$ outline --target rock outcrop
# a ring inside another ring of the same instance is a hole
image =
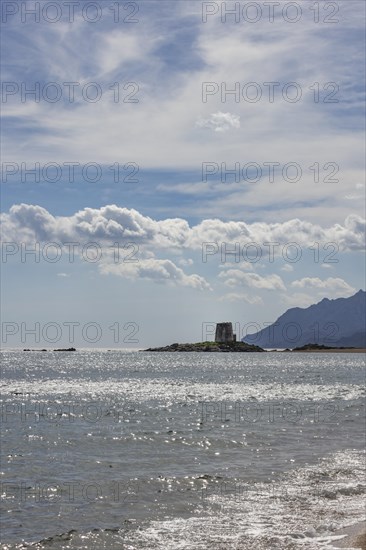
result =
[[[159,352],[264,352],[264,350],[258,346],[247,344],[243,342],[237,342],[228,342],[224,343],[220,342],[210,342],[188,343],[181,344],[177,343],[168,346],[148,349],[142,351]]]

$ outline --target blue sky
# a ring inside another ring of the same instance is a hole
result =
[[[53,11],[40,12],[40,22],[22,12],[21,2],[4,2],[2,17],[2,197],[3,241],[3,321],[8,322],[6,346],[53,347],[41,334],[47,323],[55,323],[63,330],[58,345],[71,344],[66,323],[77,322],[73,343],[79,346],[141,347],[202,339],[202,324],[230,320],[237,323],[243,336],[250,323],[269,323],[291,306],[305,307],[325,297],[349,296],[365,286],[364,244],[364,39],[365,7],[364,1],[319,2],[319,23],[315,23],[314,3],[304,0],[296,3],[280,2],[271,23],[264,2],[254,3],[261,11],[255,24],[245,19],[255,17],[253,3],[241,2],[238,16],[222,16],[235,2],[147,1],[120,2],[117,22],[108,2],[99,2],[98,22],[87,21],[94,13],[82,11],[88,3],[81,1],[71,22],[64,2],[58,2],[60,18],[52,24]],[[83,338],[82,329],[87,323],[98,323],[101,339]],[[40,342],[22,331],[40,323]],[[101,256],[94,261],[84,255],[91,242]],[[59,261],[52,261],[50,242],[58,245]],[[38,246],[40,260],[24,251]],[[24,93],[39,85],[40,98]],[[38,167],[39,181],[24,170]],[[114,322],[122,329],[116,343],[114,336]],[[75,243],[73,262],[66,243]],[[255,242],[258,261],[249,256]],[[135,343],[128,337],[137,325]],[[122,251],[116,260],[116,242]],[[227,253],[236,248],[237,256]]]

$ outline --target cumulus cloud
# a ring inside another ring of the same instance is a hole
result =
[[[233,302],[235,303],[237,302],[244,301],[250,304],[263,304],[263,299],[259,296],[253,295],[249,295],[245,293],[229,293],[224,295],[219,298],[219,301],[229,302]]]
[[[219,219],[205,219],[197,225],[191,227],[184,218],[169,218],[158,220],[145,216],[136,210],[114,205],[108,205],[93,209],[85,208],[69,216],[54,216],[44,208],[38,205],[19,204],[11,206],[9,212],[1,215],[3,240],[18,241],[29,239],[43,241],[65,241],[69,239],[79,241],[118,242],[123,243],[132,242],[159,249],[180,250],[184,249],[199,250],[207,243],[211,246],[209,255],[219,258],[223,245],[229,253],[238,243],[242,255],[244,246],[248,257],[252,257],[256,246],[260,255],[268,255],[272,245],[275,252],[281,254],[284,246],[294,243],[301,248],[309,247],[315,242],[324,243],[334,243],[340,251],[363,250],[365,246],[365,219],[355,215],[348,216],[343,225],[338,223],[324,229],[320,225],[298,219],[294,219],[279,223],[254,222],[250,224],[243,221],[223,221]]]
[[[189,258],[185,259],[186,258],[183,258],[178,261],[179,265],[184,266],[189,266],[193,265],[194,262],[193,259]]]
[[[182,258],[182,253],[199,253],[203,263],[212,263],[223,268],[219,277],[223,278],[227,286],[248,286],[253,288],[273,290],[286,290],[282,278],[275,274],[263,277],[253,272],[244,273],[248,268],[252,269],[251,256],[258,253],[258,259],[270,255],[271,246],[275,243],[275,251],[280,255],[289,242],[293,243],[302,251],[315,243],[333,243],[342,251],[363,250],[365,238],[365,220],[355,215],[348,216],[344,223],[326,227],[295,219],[273,224],[261,222],[249,223],[242,221],[225,221],[218,219],[206,219],[191,227],[186,219],[170,218],[159,220],[143,215],[139,211],[111,204],[98,208],[84,208],[69,216],[55,216],[39,205],[17,204],[1,216],[3,241],[28,244],[53,242],[62,244],[77,243],[81,246],[94,241],[103,251],[103,260],[97,264],[101,270],[127,277],[138,277],[202,289],[209,289],[209,284],[198,274],[187,275],[176,263],[183,267],[192,265],[192,259]],[[352,288],[340,279],[327,279],[327,283],[315,278],[305,278],[293,283],[294,288],[311,287],[349,293]],[[113,249],[117,245],[128,250],[130,246],[138,251],[139,265],[125,264],[121,267],[114,265]],[[283,269],[290,272],[288,263]],[[234,257],[236,248],[240,257]],[[175,254],[177,259],[175,264],[172,258]],[[243,255],[244,250],[248,260]]]
[[[190,275],[186,274],[170,260],[150,259],[142,259],[135,263],[127,264],[117,264],[109,263],[101,265],[101,272],[105,274],[110,274],[119,275],[131,279],[144,278],[159,283],[166,283],[189,287],[199,290],[211,290],[211,288],[204,278],[196,274]]]
[[[160,248],[173,248],[183,246],[187,240],[189,229],[188,222],[180,218],[158,221],[141,214],[137,210],[110,205],[104,206],[98,209],[86,208],[68,217],[54,217],[45,208],[35,205],[20,204],[12,206],[8,214],[2,215],[3,238],[10,240],[24,240],[28,237],[40,241],[50,241],[55,240],[64,241],[71,239],[78,241],[118,242],[123,243],[131,241],[135,243],[147,243]]]
[[[57,103],[58,117],[53,116],[55,105],[46,101],[21,103],[18,93],[3,104],[4,115],[10,117],[13,130],[4,138],[4,160],[16,162],[63,162],[67,159],[86,163],[95,159],[107,167],[121,157],[140,161],[144,168],[196,170],[204,159],[230,163],[247,160],[262,163],[270,159],[285,164],[295,157],[309,177],[297,186],[284,182],[281,188],[260,183],[244,198],[254,211],[261,207],[269,215],[276,208],[284,220],[289,208],[303,208],[303,202],[315,201],[309,209],[317,219],[338,219],[337,212],[344,218],[350,204],[361,213],[361,204],[344,199],[345,195],[358,195],[351,182],[361,181],[363,144],[359,113],[363,99],[356,79],[349,76],[363,72],[362,44],[363,2],[346,0],[342,23],[345,36],[330,32],[324,40],[324,25],[316,25],[304,14],[300,24],[292,25],[279,17],[274,25],[269,25],[265,13],[256,25],[235,25],[231,15],[223,26],[219,12],[202,26],[200,10],[190,2],[172,2],[162,17],[154,2],[146,17],[141,17],[138,25],[114,25],[112,11],[106,5],[102,25],[86,24],[77,8],[74,24],[40,25],[37,33],[33,32],[33,25],[23,25],[21,30],[12,25],[7,35],[9,60],[3,80],[20,82],[26,79],[30,88],[32,82],[80,82],[75,94],[76,100],[71,107],[67,100],[67,89],[62,85],[64,101]],[[313,103],[308,87],[316,80],[323,83],[334,81],[344,85],[346,79],[347,102],[340,102],[336,111]],[[310,185],[312,174],[307,168],[317,160],[329,160],[329,150],[342,168],[342,177],[334,194],[335,184]],[[209,206],[205,189],[197,206],[210,207],[211,217],[223,209],[233,217],[242,206],[242,190],[228,202],[227,190]],[[202,102],[202,82],[212,81],[230,90],[240,82],[240,98],[231,93],[224,104],[220,89],[208,97],[207,103]],[[298,105],[290,105],[282,98],[281,85],[295,79],[301,86],[304,95]],[[81,89],[88,82],[97,82],[103,90],[101,101],[90,104],[82,98]],[[138,104],[123,104],[127,92],[122,88],[128,78],[139,84]],[[247,102],[242,84],[257,81],[261,91],[261,99],[256,103]],[[282,83],[276,90],[276,100],[271,104],[265,81]],[[113,82],[121,82],[119,104],[115,103],[115,90],[110,89]],[[347,111],[348,122],[340,127],[337,119]],[[300,151],[296,138],[298,128],[302,128],[302,146]],[[208,132],[196,131],[196,119]],[[221,139],[213,139],[225,132],[225,150]],[[297,59],[298,69],[293,68],[293,59]],[[188,43],[193,47],[179,49]]]
[[[235,115],[229,112],[224,113],[224,112],[219,111],[211,114],[208,118],[199,118],[195,124],[199,127],[206,128],[214,131],[215,132],[226,132],[233,128],[240,128],[240,116]]]
[[[225,279],[225,285],[232,287],[241,286],[246,286],[254,288],[269,290],[287,290],[282,280],[278,275],[274,274],[267,276],[260,276],[259,274],[250,272],[245,272],[236,269],[232,269],[227,271],[220,273],[219,277]]]
[[[322,280],[317,277],[305,277],[301,279],[293,281],[291,284],[292,287],[297,288],[305,289],[307,288],[318,289],[323,292],[331,293],[332,296],[348,296],[352,295],[355,291],[355,289],[342,279],[330,277],[326,279]]]

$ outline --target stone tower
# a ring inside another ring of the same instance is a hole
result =
[[[222,323],[216,323],[215,342],[225,343],[237,341],[236,340],[236,335],[233,334],[233,330],[232,323],[230,322],[226,322]]]

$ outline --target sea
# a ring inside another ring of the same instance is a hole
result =
[[[365,517],[365,355],[355,353],[169,353],[82,349],[75,352],[27,352],[12,350],[2,350],[1,404],[1,548],[5,550],[25,548],[72,549],[256,550],[313,549],[331,549],[340,540],[339,529],[362,521]]]

